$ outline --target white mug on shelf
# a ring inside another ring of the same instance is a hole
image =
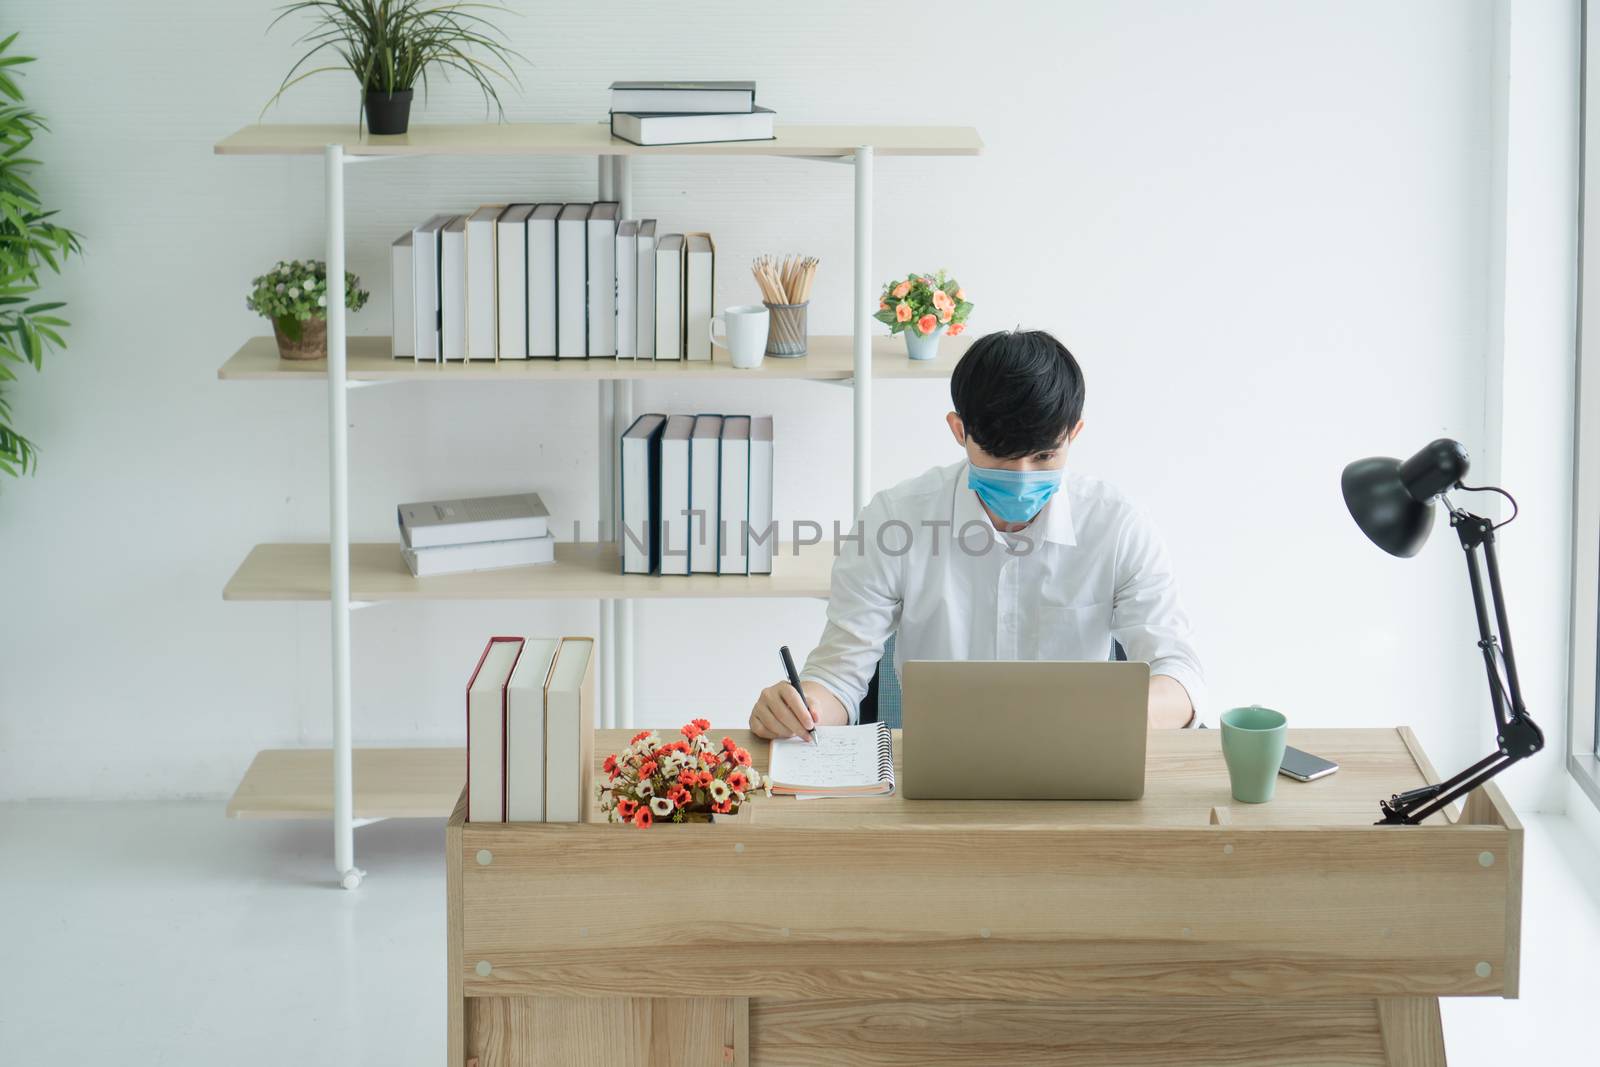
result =
[[[770,313],[763,304],[734,306],[726,308],[721,315],[710,319],[709,330],[711,343],[726,348],[730,354],[734,368],[749,369],[760,366],[766,349]],[[720,323],[725,334],[720,339],[717,331]]]

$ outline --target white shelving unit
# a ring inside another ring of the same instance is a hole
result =
[[[250,552],[223,590],[225,600],[329,600],[332,614],[332,750],[267,750],[258,754],[227,807],[230,817],[332,817],[336,877],[347,890],[358,887],[364,874],[354,861],[354,828],[384,817],[448,816],[463,778],[461,749],[353,749],[351,739],[350,616],[369,603],[406,600],[591,598],[600,601],[599,726],[632,725],[632,599],[655,597],[819,597],[827,594],[831,556],[823,549],[775,559],[773,574],[756,576],[623,576],[614,543],[563,544],[551,567],[412,579],[393,544],[350,544],[348,519],[348,393],[372,385],[435,380],[595,380],[600,420],[597,463],[601,537],[615,537],[613,472],[617,439],[633,418],[633,382],[735,377],[745,380],[810,380],[847,384],[853,393],[853,505],[858,513],[869,495],[872,379],[947,377],[966,343],[947,337],[938,360],[913,364],[893,339],[869,335],[876,288],[870,265],[873,162],[877,155],[973,156],[983,147],[976,131],[969,127],[780,126],[774,140],[645,148],[612,138],[601,124],[444,124],[420,126],[401,136],[369,136],[348,125],[253,125],[216,144],[217,155],[321,155],[324,166],[328,281],[327,361],[306,364],[280,361],[271,338],[250,339],[218,371],[224,381],[326,381],[328,385],[330,515],[328,544],[261,544]],[[346,338],[344,172],[348,165],[423,156],[595,156],[598,198],[620,200],[622,217],[633,218],[632,163],[647,156],[776,156],[848,164],[854,171],[852,335],[812,338],[805,359],[765,361],[757,371],[737,371],[725,362],[679,363],[606,359],[427,364],[391,359],[388,338]]]

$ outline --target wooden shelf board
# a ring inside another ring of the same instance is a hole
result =
[[[701,575],[681,576],[621,575],[616,543],[569,542],[556,545],[556,560],[551,564],[420,578],[413,578],[405,567],[398,543],[355,543],[350,552],[351,600],[370,602],[452,600],[611,599],[674,598],[827,597],[833,556],[831,543],[801,547],[797,555],[787,543],[778,547],[772,575]],[[329,599],[329,549],[325,543],[270,543],[255,546],[224,587],[223,598],[230,601],[320,601]]]
[[[465,750],[461,748],[372,748],[353,751],[354,818],[448,818],[465,784]],[[333,762],[331,749],[268,749],[258,752],[225,809],[229,818],[332,818],[332,800]]]
[[[756,369],[735,369],[721,352],[710,362],[636,360],[612,358],[429,362],[393,358],[389,336],[349,337],[347,343],[347,379],[359,381],[571,381],[586,380],[701,381],[709,379],[845,381],[853,377],[853,347],[850,335],[810,337],[807,356],[787,359],[768,357]],[[250,338],[217,372],[224,381],[319,381],[327,379],[327,360],[293,361],[279,359],[274,338],[265,336]],[[885,379],[947,379],[973,339],[971,335],[941,339],[937,358],[918,362],[908,358],[902,338],[880,334],[872,339],[873,375]]]
[[[590,123],[462,123],[414,125],[407,134],[378,136],[364,133],[351,124],[259,124],[246,126],[214,145],[218,155],[321,155],[326,145],[339,143],[346,154],[359,156],[508,155],[851,156],[858,146],[872,146],[877,155],[916,156],[975,156],[984,147],[975,127],[953,126],[779,125],[773,140],[644,147],[613,138],[605,122]]]

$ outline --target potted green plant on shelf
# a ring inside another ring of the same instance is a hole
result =
[[[419,81],[427,92],[429,71],[462,73],[477,86],[503,119],[504,115],[494,81],[517,82],[511,59],[527,60],[504,43],[504,35],[485,14],[509,10],[497,4],[424,0],[299,0],[285,5],[271,26],[296,13],[308,13],[314,22],[298,42],[311,45],[288,72],[267,107],[276,102],[289,87],[314,74],[349,69],[361,85],[367,129],[374,134],[402,134],[407,132],[414,87]],[[342,63],[302,69],[328,52],[336,53]]]
[[[909,357],[914,360],[932,359],[936,356],[939,337],[946,333],[954,337],[963,332],[973,305],[956,279],[942,269],[932,274],[914,273],[903,279],[891,280],[885,284],[874,318],[890,327],[891,333],[904,334]]]
[[[30,178],[39,161],[25,156],[37,132],[49,129],[44,119],[25,105],[16,77],[22,65],[34,61],[32,57],[7,54],[18,35],[13,33],[0,42],[0,384],[17,379],[13,365],[29,365],[40,371],[45,351],[66,346],[60,331],[69,324],[56,313],[65,303],[38,300],[41,267],[59,275],[65,257],[81,251],[79,235],[53,221],[56,211],[46,209]],[[34,472],[37,460],[37,447],[13,427],[8,401],[0,394],[0,472],[13,476]]]
[[[326,263],[314,260],[281,261],[266,273],[253,279],[253,288],[246,301],[248,307],[272,322],[280,356],[284,360],[315,360],[327,357],[326,322],[327,294]],[[359,287],[359,278],[346,271],[346,307],[354,312],[365,306],[370,294]]]

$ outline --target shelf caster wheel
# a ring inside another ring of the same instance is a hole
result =
[[[361,885],[365,872],[358,868],[352,868],[342,873],[340,880],[341,887],[346,890],[355,890]]]

